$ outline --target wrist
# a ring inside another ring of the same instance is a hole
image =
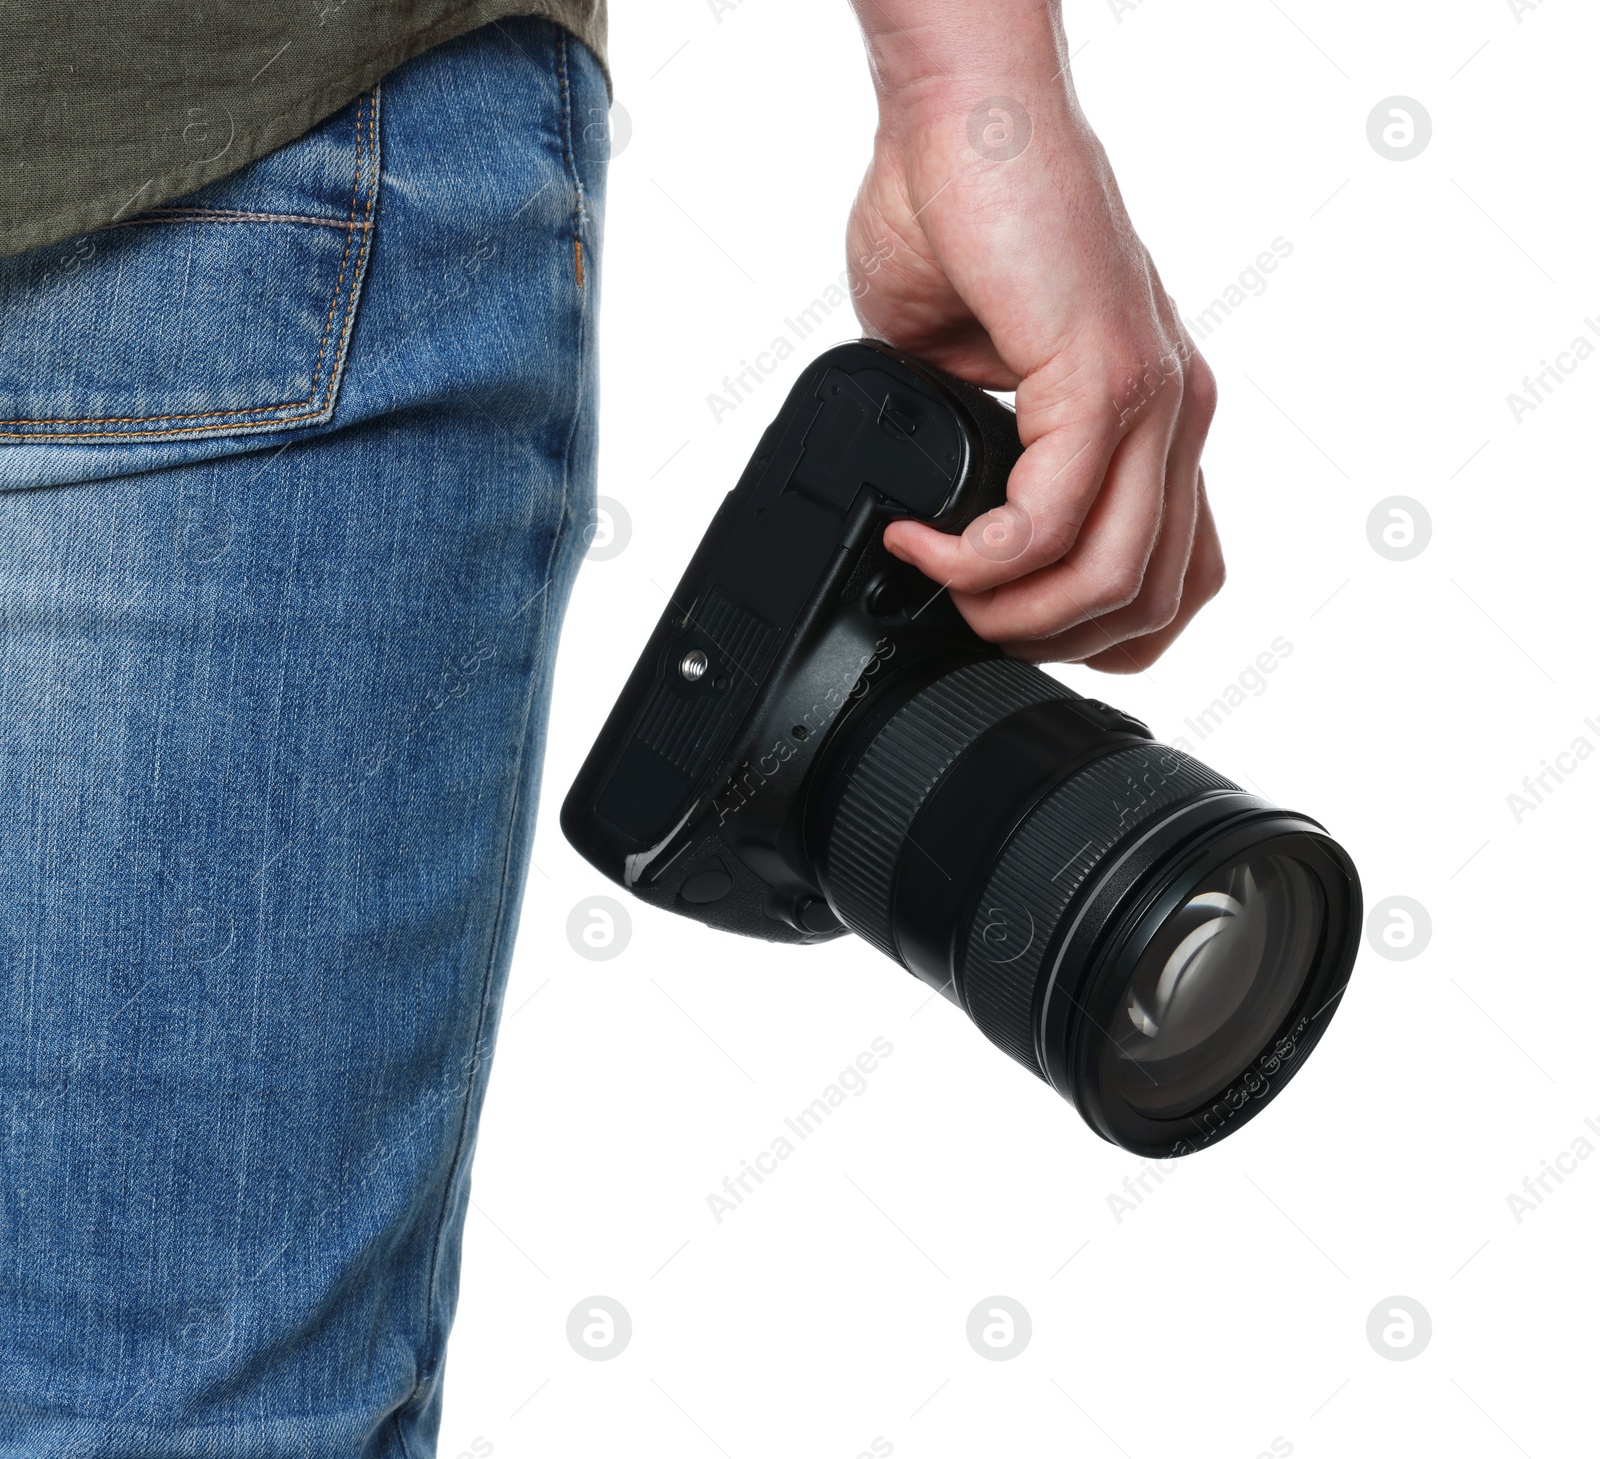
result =
[[[1098,201],[1114,187],[1105,153],[1064,76],[974,75],[949,76],[881,97],[875,147],[880,163],[905,176],[913,187],[918,208],[947,193],[942,209],[972,207],[975,198],[1020,197],[1032,190],[1042,190],[1041,206],[1085,195]]]
[[[1020,97],[1026,91],[1035,99],[1071,92],[1066,40],[1056,0],[1031,0],[977,9],[965,0],[919,0],[912,19],[894,0],[857,0],[881,117],[891,123],[965,105],[969,108],[989,96]]]
[[[1050,54],[1035,55],[1024,64],[1005,67],[993,53],[980,57],[967,53],[963,68],[935,73],[924,65],[914,76],[891,85],[876,76],[879,109],[876,148],[902,155],[963,160],[969,163],[1001,162],[1029,153],[1033,162],[1052,156],[1064,180],[1078,174],[1097,177],[1105,160],[1099,142],[1078,104],[1069,73],[1050,64]]]

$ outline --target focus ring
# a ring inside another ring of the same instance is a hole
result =
[[[962,753],[990,727],[1017,711],[1051,699],[1076,698],[1073,692],[1033,666],[997,657],[956,669],[914,697],[888,721],[854,770],[840,803],[828,843],[827,860],[830,889],[836,910],[848,927],[899,962],[891,925],[890,910],[894,871],[906,834],[922,804]]]
[[[1069,903],[1106,854],[1165,809],[1210,791],[1239,788],[1196,760],[1162,745],[1120,749],[1092,763],[1048,795],[1013,837],[988,876],[966,939],[959,983],[970,1017],[993,1042],[1042,1078],[1033,1032],[1034,997],[1046,954]]]

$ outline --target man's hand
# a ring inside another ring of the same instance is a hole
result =
[[[888,548],[942,584],[978,634],[1034,660],[1081,660],[1110,673],[1140,671],[1159,656],[1224,580],[1222,554],[1200,476],[1200,456],[1215,406],[1215,379],[1196,351],[1127,215],[1106,157],[1075,101],[1056,4],[1040,0],[854,0],[867,37],[881,112],[875,152],[848,223],[848,249],[858,315],[867,331],[987,389],[1014,390],[1024,453],[1009,477],[1007,505],[977,520],[959,539],[911,521],[893,524],[884,537]]]

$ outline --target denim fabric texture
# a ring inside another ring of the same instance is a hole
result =
[[[413,59],[301,140],[176,204],[0,266],[0,794],[8,831],[0,840],[0,1456],[34,1459],[428,1459],[434,1452],[474,1138],[522,894],[557,634],[592,512],[596,438],[595,332],[606,153],[606,86],[595,56],[548,21],[494,24]]]

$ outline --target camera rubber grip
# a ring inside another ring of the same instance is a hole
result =
[[[1052,699],[1079,697],[1039,669],[1011,659],[992,658],[955,669],[912,698],[888,720],[854,770],[835,817],[827,848],[828,876],[834,909],[848,927],[887,955],[901,962],[891,926],[891,903],[896,865],[916,813],[959,757],[992,726],[1019,710]]]

